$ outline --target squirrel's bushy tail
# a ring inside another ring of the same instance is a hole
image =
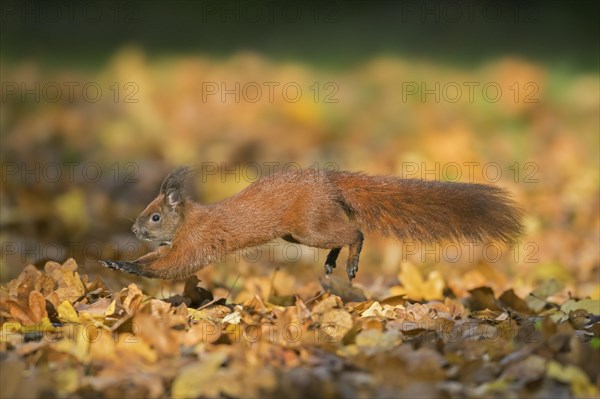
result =
[[[370,176],[357,173],[339,172],[329,176],[338,189],[342,202],[359,226],[365,230],[376,231],[406,239],[429,242],[443,240],[496,240],[509,243],[514,241],[522,230],[521,213],[505,191],[494,186],[466,183],[452,183],[383,176]]]

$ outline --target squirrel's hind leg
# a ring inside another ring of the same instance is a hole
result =
[[[346,267],[346,272],[350,281],[356,276],[358,269],[359,259],[363,244],[364,236],[360,230],[353,230],[352,232],[348,231],[346,233],[337,237],[344,237],[343,241],[339,241],[336,245],[332,247],[331,244],[327,245],[310,245],[316,247],[325,248],[332,248],[329,253],[326,258],[324,267],[326,275],[332,274],[333,270],[336,266],[336,262],[342,247],[348,245],[349,252]]]
[[[339,254],[341,250],[341,248],[333,248],[329,253],[326,259],[325,264],[325,272],[327,276],[328,276],[333,273],[333,270],[336,266],[336,262]]]
[[[354,278],[358,269],[358,263],[363,241],[363,235],[357,225],[348,222],[346,217],[336,210],[328,213],[324,213],[318,217],[313,217],[311,222],[304,224],[302,229],[292,229],[289,233],[281,236],[286,241],[299,243],[310,247],[326,249],[330,249],[324,265],[326,275],[330,275],[335,267],[338,256],[343,247],[348,246],[349,252],[346,271],[350,280]]]
[[[347,274],[350,281],[356,276],[358,269],[359,257],[361,252],[364,239],[363,233],[357,230],[357,237],[355,241],[349,245],[349,251],[346,269]]]

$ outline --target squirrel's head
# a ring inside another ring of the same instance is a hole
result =
[[[160,188],[159,195],[140,213],[131,229],[139,239],[151,241],[159,241],[165,243],[170,243],[182,219],[183,210],[186,199],[184,195],[184,186],[187,179],[193,172],[190,168],[184,166],[176,169],[169,174],[164,180]]]

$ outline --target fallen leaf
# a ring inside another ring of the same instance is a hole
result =
[[[570,385],[573,393],[577,397],[596,397],[598,394],[598,390],[596,386],[591,383],[587,375],[579,368],[573,365],[562,365],[556,361],[552,361],[548,364],[547,371],[547,376],[556,380]]]
[[[443,277],[438,271],[434,271],[428,274],[424,280],[421,272],[417,266],[410,262],[406,262],[402,264],[402,269],[398,276],[402,286],[390,287],[390,294],[396,296],[403,295],[415,300],[426,300],[439,299],[443,298],[443,292],[445,285]]]
[[[221,352],[214,352],[207,355],[202,359],[182,369],[178,376],[173,383],[172,388],[172,397],[175,399],[189,398],[203,396],[203,394],[210,391],[211,387],[211,383],[215,375],[225,360],[227,356]]]
[[[216,324],[206,320],[199,320],[193,324],[183,337],[182,344],[190,346],[195,345],[199,343],[212,343],[217,341],[221,336],[221,327]]]
[[[345,334],[351,329],[353,324],[352,317],[348,312],[342,309],[331,309],[319,318],[320,328],[324,333],[333,338],[336,342],[341,341]]]
[[[469,306],[472,311],[486,310],[486,309],[494,311],[500,311],[502,310],[497,301],[491,288],[487,287],[481,287],[468,291],[472,295],[468,300]]]
[[[540,298],[545,299],[563,290],[564,288],[564,283],[552,278],[553,279],[546,280],[539,284],[532,292],[535,296]]]
[[[64,322],[73,323],[80,323],[79,317],[77,313],[71,304],[71,303],[65,300],[58,306],[57,310],[59,319]]]
[[[600,315],[600,300],[595,300],[587,299],[579,300],[569,299],[560,307],[560,311],[552,315],[552,319],[557,322],[561,322],[568,319],[571,312],[579,310],[583,310],[590,314],[595,315]]]
[[[71,334],[67,334],[60,340],[53,345],[53,348],[57,351],[67,353],[73,356],[81,362],[85,362],[87,359],[89,350],[90,342],[91,341],[85,330],[82,326],[75,326]]]
[[[527,302],[516,296],[513,289],[504,292],[498,299],[500,303],[503,307],[508,308],[520,314],[525,316],[534,314],[527,304]]]
[[[361,317],[380,317],[390,319],[396,318],[396,314],[395,309],[404,310],[404,306],[391,306],[386,304],[382,306],[378,301],[374,301],[369,308],[362,312]]]
[[[241,321],[241,315],[236,311],[225,316],[222,321],[223,324],[239,324]]]
[[[158,359],[158,355],[147,343],[136,337],[129,334],[119,334],[116,347],[116,352],[120,355],[128,357],[132,357],[148,363],[155,363]]]
[[[355,342],[356,346],[362,351],[368,355],[372,355],[388,351],[397,346],[402,342],[399,333],[393,330],[383,331],[371,329],[369,330],[361,331],[356,337]]]

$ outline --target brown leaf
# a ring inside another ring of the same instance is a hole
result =
[[[35,266],[31,265],[27,265],[15,281],[15,289],[10,292],[11,296],[16,297],[23,301],[23,303],[26,302],[30,292],[35,289],[35,282],[41,273]]]
[[[366,300],[366,297],[363,291],[358,287],[352,285],[347,281],[349,280],[332,275],[326,278],[320,278],[321,285],[325,291],[341,298],[343,302],[361,302]]]
[[[74,302],[85,294],[85,288],[78,273],[73,271],[71,267],[64,267],[62,266],[58,268],[51,268],[52,272],[51,276],[56,280],[58,287],[55,291],[60,298],[59,302],[66,300]]]
[[[49,261],[45,263],[44,270],[47,274],[52,275],[55,270],[59,270],[63,268],[63,267],[60,263],[53,261]]]
[[[9,307],[9,311],[12,317],[24,325],[29,325],[36,324],[32,320],[30,316],[27,308],[16,301],[10,299],[8,302]]]
[[[185,281],[184,290],[184,295],[190,298],[191,302],[187,305],[194,308],[202,306],[204,304],[213,300],[213,296],[211,292],[201,287],[198,286],[199,281],[196,275],[192,275]]]
[[[128,315],[133,315],[140,305],[142,301],[144,296],[141,290],[137,286],[137,285],[131,282],[125,291],[126,296],[122,301],[122,306]]]
[[[51,303],[54,307],[55,308],[57,308],[60,304],[62,302],[59,294],[55,291],[46,296],[46,300]]]
[[[500,296],[499,301],[502,306],[510,309],[522,315],[528,316],[529,315],[533,315],[534,313],[529,307],[526,302],[522,299],[516,296],[513,289],[509,289],[511,290],[506,291]]]
[[[298,298],[297,298],[295,303],[296,309],[296,314],[299,320],[304,320],[309,318],[311,314],[310,310],[306,304],[302,299]]]
[[[39,291],[43,296],[46,296],[53,292],[56,287],[56,282],[51,276],[46,273],[40,273],[35,282],[35,290]]]
[[[178,350],[180,342],[180,333],[171,329],[167,320],[157,318],[148,313],[138,312],[133,319],[133,332],[147,343],[160,354],[164,356],[172,356],[178,354]]]
[[[320,327],[323,332],[334,339],[336,342],[340,342],[344,336],[353,326],[352,316],[346,311],[342,309],[331,309],[320,317],[319,320]]]
[[[48,314],[46,310],[46,301],[43,295],[39,292],[34,290],[30,292],[29,297],[29,314],[33,322],[37,323],[41,322],[44,317],[48,317]]]
[[[108,298],[101,298],[90,304],[81,304],[79,303],[74,306],[75,310],[81,314],[86,314],[93,317],[102,317],[106,312],[112,301]]]
[[[405,295],[397,295],[389,297],[388,297],[381,301],[379,301],[381,305],[388,305],[392,306],[403,305],[407,304],[408,300],[406,299]]]
[[[221,336],[221,332],[222,330],[220,325],[206,320],[199,320],[196,322],[194,322],[190,328],[183,337],[182,344],[189,346],[195,345],[199,343],[212,343],[217,341]]]
[[[320,301],[313,307],[312,311],[313,317],[318,317],[323,314],[333,309],[338,308],[343,308],[343,303],[340,297],[333,295],[326,296],[324,295]]]
[[[85,288],[88,293],[88,294],[95,293],[98,295],[101,293],[106,293],[110,290],[109,289],[105,282],[101,277],[97,275],[94,280],[90,282],[85,284]]]
[[[481,287],[468,291],[472,295],[468,300],[469,306],[472,311],[484,310],[487,309],[496,311],[500,311],[502,310],[495,298],[492,289],[488,287]]]
[[[243,307],[245,310],[257,313],[261,313],[261,314],[266,312],[266,307],[264,303],[261,298],[257,295],[255,295],[255,296],[243,303]]]
[[[525,359],[511,365],[504,371],[503,376],[511,381],[518,381],[524,383],[528,383],[539,380],[543,377],[546,370],[546,366],[547,360],[541,356],[535,355],[530,355]]]

